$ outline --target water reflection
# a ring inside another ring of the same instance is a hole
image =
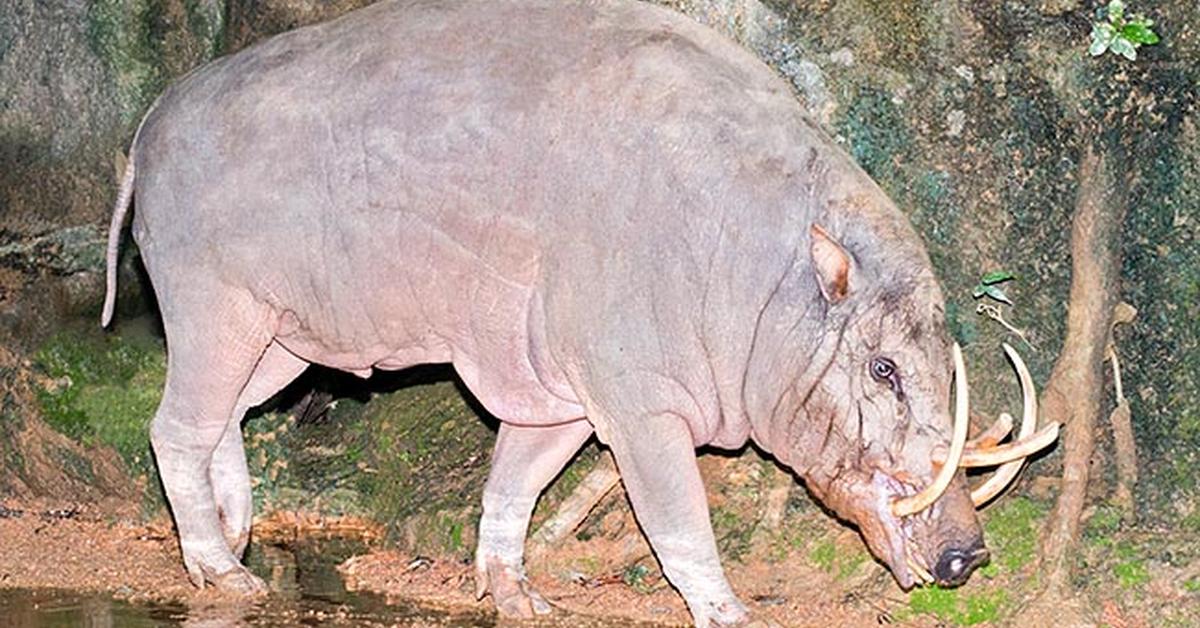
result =
[[[107,628],[175,626],[190,628],[223,628],[231,626],[271,627],[276,626],[436,626],[458,627],[495,625],[495,618],[482,612],[451,613],[393,601],[390,605],[382,596],[347,591],[336,569],[338,563],[363,548],[357,543],[341,541],[326,541],[318,543],[301,543],[289,546],[253,545],[247,560],[251,569],[270,583],[273,593],[267,600],[252,602],[227,600],[188,607],[170,604],[133,604],[113,599],[106,595],[57,590],[0,589],[0,626],[7,628]]]

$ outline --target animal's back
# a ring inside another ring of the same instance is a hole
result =
[[[632,1],[590,3],[428,0],[380,3],[336,21],[288,33],[198,70],[171,88],[145,122],[137,149],[138,205],[134,229],[161,300],[186,291],[196,273],[217,276],[222,284],[248,289],[283,315],[280,342],[307,360],[354,371],[453,360],[472,390],[499,416],[561,418],[581,411],[553,360],[538,350],[538,294],[549,268],[574,267],[572,273],[588,275],[610,249],[636,255],[660,248],[664,232],[703,248],[721,229],[713,198],[727,191],[709,177],[748,146],[771,147],[788,141],[776,132],[796,111],[784,84],[739,48],[674,13]],[[488,389],[503,397],[488,404]]]

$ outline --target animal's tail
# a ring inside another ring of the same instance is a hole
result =
[[[117,268],[120,238],[126,216],[132,199],[135,179],[136,136],[130,150],[111,219],[107,242],[106,257],[106,291],[101,320],[101,327],[107,327],[112,319],[115,307],[117,284]]]

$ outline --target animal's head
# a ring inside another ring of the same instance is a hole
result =
[[[945,329],[942,295],[925,263],[909,271],[884,268],[853,254],[817,225],[810,232],[811,269],[825,304],[823,339],[797,389],[795,428],[787,429],[789,456],[811,490],[829,507],[858,527],[872,552],[889,567],[902,588],[932,582],[957,586],[988,558],[975,508],[996,496],[1015,477],[1026,456],[1050,444],[1057,437],[1057,424],[1035,435],[1036,395],[1022,360],[1009,346],[1004,346],[1020,378],[1024,400],[1024,422],[1013,443],[998,446],[1012,428],[1012,419],[1003,414],[995,426],[968,442],[968,394],[965,368],[960,351]],[[967,466],[1000,466],[995,475],[975,490],[969,488],[963,468]]]

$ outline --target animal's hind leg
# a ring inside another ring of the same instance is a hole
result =
[[[308,363],[290,352],[276,342],[272,342],[267,348],[242,392],[219,443],[213,453],[209,473],[216,508],[226,542],[235,557],[241,558],[249,540],[253,512],[250,479],[244,450],[241,423],[248,410],[261,404],[290,383],[307,367]]]
[[[208,582],[220,588],[246,594],[266,593],[265,584],[243,567],[227,545],[220,523],[209,473],[211,458],[227,427],[242,392],[271,339],[274,321],[270,309],[252,300],[249,295],[217,289],[203,293],[204,303],[213,304],[200,315],[163,309],[168,346],[167,380],[162,400],[151,426],[151,439],[164,487],[178,528],[183,559],[190,578],[199,588]]]
[[[490,592],[498,612],[503,616],[527,617],[551,612],[550,606],[526,581],[523,566],[523,554],[527,528],[538,496],[591,435],[594,429],[585,419],[570,423],[544,427],[523,427],[502,423],[494,450],[491,468],[483,497],[483,506],[476,557],[476,593],[479,598]]]

